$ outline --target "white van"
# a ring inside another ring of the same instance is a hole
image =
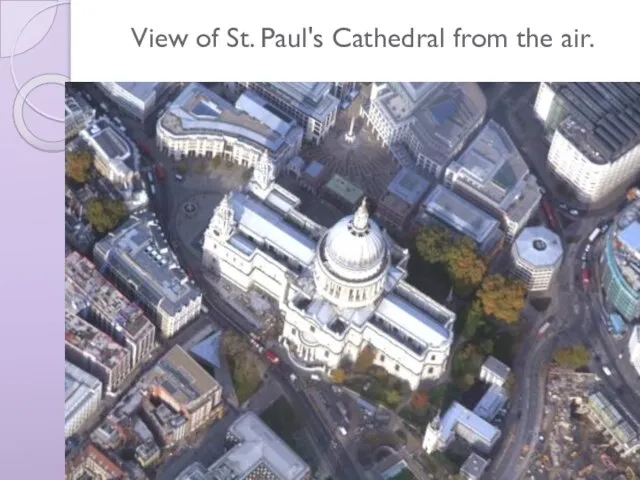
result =
[[[310,377],[311,380],[316,381],[321,381],[321,377],[317,374],[311,374]]]
[[[341,426],[338,428],[338,432],[343,436],[347,436],[347,431],[345,427]]]
[[[611,376],[612,374],[612,373],[608,366],[602,366],[602,370],[605,375],[607,376]]]

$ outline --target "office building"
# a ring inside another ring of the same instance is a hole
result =
[[[117,342],[129,350],[132,369],[147,357],[155,347],[155,328],[138,305],[130,301],[111,284],[96,268],[87,258],[82,256],[78,252],[73,252],[65,258],[65,285],[67,309],[75,313],[82,314],[97,327],[108,334]]]
[[[638,428],[628,415],[619,408],[615,406],[609,398],[600,390],[589,395],[587,414],[589,418],[594,424],[597,429],[600,430],[607,439],[612,447],[624,458],[633,454],[640,449],[640,440],[638,434]]]
[[[95,110],[79,96],[65,95],[65,139],[68,140],[75,136],[92,122],[95,117]]]
[[[486,256],[490,256],[503,244],[504,236],[500,228],[500,223],[490,215],[452,191],[440,185],[436,185],[422,203],[416,222],[422,225],[434,224],[443,226],[455,234],[465,236],[473,240],[479,253]]]
[[[571,186],[577,197],[584,202],[596,202],[628,184],[640,173],[640,83],[567,83],[541,83],[534,108],[552,140],[548,156],[549,165],[557,176]]]
[[[405,231],[417,210],[421,201],[424,197],[430,186],[430,182],[421,176],[416,172],[408,168],[402,168],[396,175],[388,186],[386,191],[378,202],[377,206],[376,215],[380,220],[382,224],[392,230],[399,231]]]
[[[278,172],[291,159],[297,155],[301,146],[303,132],[290,117],[273,109],[266,101],[254,92],[249,92],[240,96],[235,106],[200,84],[195,83],[189,85],[170,106],[157,123],[156,141],[159,148],[164,150],[176,160],[186,156],[218,156],[226,162],[231,162],[247,167],[252,167],[263,154],[267,154]]]
[[[95,377],[89,374],[67,361],[65,363],[65,439],[77,433],[87,419],[98,410],[102,396],[102,383]]]
[[[176,345],[171,349],[143,379],[143,386],[142,416],[163,447],[170,447],[212,421],[223,417],[222,390],[219,384],[192,358],[181,347]]]
[[[471,453],[467,458],[461,468],[460,472],[463,477],[467,480],[480,480],[486,469],[489,463],[487,460],[475,453]]]
[[[105,271],[124,291],[141,303],[149,318],[154,321],[163,336],[169,338],[200,314],[202,295],[200,290],[181,268],[177,259],[171,250],[160,225],[152,212],[146,211],[141,213],[131,215],[123,225],[108,235],[94,246],[94,258],[101,271]]]
[[[400,144],[408,149],[417,165],[438,179],[448,164],[463,148],[468,140],[484,121],[487,107],[486,100],[482,91],[476,83],[441,83],[413,82],[395,83],[376,83],[372,87],[369,103],[361,108],[361,114],[378,140],[394,152],[394,144]]]
[[[66,459],[65,472],[65,480],[126,480],[130,478],[124,470],[94,445],[90,444],[80,452]]]
[[[107,117],[101,117],[81,132],[81,136],[94,153],[94,164],[97,170],[112,183],[117,185],[128,186],[132,184],[139,162],[139,154],[137,149]]]
[[[476,137],[462,153],[459,158],[451,163],[445,170],[444,179],[445,185],[500,220],[507,237],[511,240],[527,223],[538,208],[541,198],[541,193],[536,178],[532,175],[518,150],[506,130],[494,121],[490,119]]]
[[[524,282],[530,292],[546,291],[549,287],[562,262],[563,256],[562,242],[559,236],[551,230],[543,226],[526,227],[518,236],[514,242],[511,249],[512,272],[514,276]]]
[[[328,371],[337,367],[344,358],[355,360],[363,348],[369,345],[377,351],[375,363],[416,388],[423,379],[439,377],[445,370],[452,343],[455,314],[406,283],[408,252],[393,243],[369,216],[365,200],[354,213],[345,217],[329,229],[323,228],[295,209],[300,200],[277,184],[267,182],[257,168],[246,192],[234,192],[224,197],[215,210],[204,240],[203,251],[204,269],[213,272],[244,291],[257,287],[278,302],[284,319],[283,333],[279,340],[289,351],[293,359],[302,365],[322,366]]]
[[[102,332],[72,312],[65,310],[65,358],[70,362],[100,380],[106,393],[115,392],[125,379],[131,370],[130,353],[123,347],[119,345],[106,334]]]
[[[247,89],[255,91],[269,102],[277,110],[293,118],[304,131],[304,138],[307,142],[318,144],[322,141],[328,132],[335,124],[339,100],[331,94],[333,83],[326,82],[235,82],[227,85],[234,90],[240,92]]]
[[[481,381],[499,386],[503,386],[509,377],[511,370],[507,365],[492,356],[489,356],[482,365],[479,377]]]
[[[601,261],[602,269],[602,285],[609,303],[626,321],[630,322],[640,317],[640,200],[635,200],[624,209],[615,220],[605,236],[605,245]]]
[[[98,84],[109,97],[113,101],[124,110],[133,116],[141,120],[145,120],[157,107],[159,101],[167,91],[176,84],[165,82],[102,82]]]
[[[310,467],[252,411],[240,416],[229,428],[226,435],[227,452],[213,464],[209,468],[204,479],[210,480],[247,479],[294,480],[308,480],[312,479]],[[199,477],[177,477],[180,479],[195,478]]]
[[[429,454],[435,451],[443,451],[450,445],[457,435],[468,443],[473,448],[483,453],[489,453],[500,437],[501,433],[499,429],[483,419],[457,402],[453,403],[443,415],[437,415],[427,427],[423,441],[423,448]]]

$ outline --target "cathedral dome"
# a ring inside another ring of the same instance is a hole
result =
[[[354,282],[365,281],[376,276],[386,269],[388,262],[388,240],[377,224],[370,219],[364,200],[355,214],[345,217],[331,228],[320,243],[320,255],[326,268],[337,277],[347,282],[356,281]]]

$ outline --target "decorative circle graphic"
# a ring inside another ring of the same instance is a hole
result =
[[[56,141],[42,139],[33,133],[29,128],[26,122],[24,112],[25,103],[28,105],[27,96],[40,86],[54,84],[64,84],[68,77],[60,74],[44,74],[31,79],[21,87],[14,101],[13,115],[14,123],[18,132],[24,140],[34,147],[42,151],[49,152],[60,152],[64,150],[65,146],[65,142],[64,138]]]
[[[18,56],[31,50],[42,42],[53,26],[57,13],[58,0],[0,0],[0,58],[8,58],[12,56]],[[32,23],[27,35],[22,34],[25,26]],[[23,41],[18,45],[21,36]],[[36,16],[38,20],[32,22]],[[21,30],[20,25],[24,26]]]
[[[40,118],[58,123],[64,123],[65,119],[47,112],[35,105],[29,98],[33,91],[42,86],[54,84],[64,86],[65,82],[69,80],[67,76],[59,73],[51,73],[43,74],[33,77],[24,83],[18,79],[17,70],[14,60],[21,55],[42,45],[44,40],[51,31],[58,13],[58,8],[62,5],[69,6],[69,0],[0,0],[0,27],[0,52],[2,57],[9,57],[11,76],[17,92],[13,107],[13,119],[18,133],[32,146],[42,151],[51,152],[59,152],[64,150],[64,137],[59,140],[47,140],[34,133],[25,116],[25,105]],[[8,42],[13,43],[12,47],[8,47]],[[7,24],[12,27],[7,29]]]

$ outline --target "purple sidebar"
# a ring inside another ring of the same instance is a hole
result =
[[[63,373],[64,369],[63,316],[64,235],[63,208],[64,170],[64,85],[69,71],[69,1],[43,0],[0,0],[0,157],[7,167],[0,178],[2,248],[0,258],[3,335],[3,346],[0,352],[1,389],[0,417],[3,433],[0,444],[0,478],[64,479]]]

